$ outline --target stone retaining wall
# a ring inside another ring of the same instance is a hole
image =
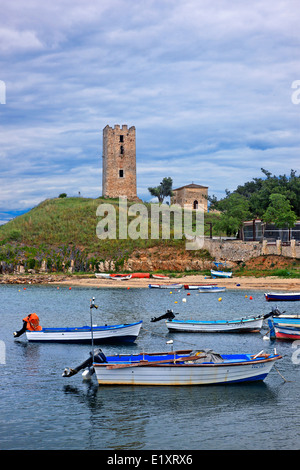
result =
[[[291,240],[290,245],[283,245],[280,240],[277,240],[275,244],[267,243],[267,239],[262,242],[244,242],[240,240],[222,240],[205,238],[203,248],[209,251],[211,256],[219,260],[226,260],[235,262],[242,261],[247,261],[253,258],[255,258],[261,255],[281,255],[285,257],[296,258],[300,258],[300,245],[296,245],[295,240]]]

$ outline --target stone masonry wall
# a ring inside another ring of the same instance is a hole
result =
[[[226,260],[235,262],[240,261],[247,261],[261,255],[281,255],[287,257],[300,259],[300,246],[295,244],[295,240],[292,240],[290,245],[284,246],[279,239],[275,244],[268,244],[265,239],[262,243],[258,242],[244,242],[240,240],[222,240],[205,238],[203,248],[208,250],[211,256],[218,260]]]
[[[136,146],[135,127],[133,126],[128,129],[127,125],[122,125],[122,129],[118,124],[113,128],[107,125],[103,130],[103,153],[102,196],[107,197],[116,198],[120,196],[126,196],[129,200],[133,200],[137,199],[136,179]]]

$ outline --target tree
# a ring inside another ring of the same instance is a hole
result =
[[[217,232],[224,232],[228,235],[235,235],[242,226],[244,221],[248,219],[251,215],[249,209],[249,203],[246,197],[236,193],[232,193],[218,203],[218,208],[221,212],[221,215],[219,219],[214,225]]]
[[[282,175],[276,176],[262,167],[261,170],[264,176],[260,178],[254,178],[250,181],[238,186],[233,192],[243,196],[249,201],[249,209],[251,213],[251,218],[262,218],[269,205],[271,195],[277,193],[285,196],[291,205],[291,210],[295,212],[298,217],[300,216],[300,176],[297,176],[295,170],[291,170],[289,175]],[[218,201],[215,196],[209,196],[210,208],[219,210],[219,206],[224,199]],[[231,193],[227,190],[225,199],[229,197]]]
[[[149,187],[148,189],[151,195],[157,197],[159,201],[159,203],[163,203],[164,198],[173,195],[172,188],[172,186],[173,182],[171,177],[164,177],[162,181],[159,186],[155,187]]]
[[[275,193],[269,196],[270,203],[268,207],[263,216],[263,220],[266,222],[272,223],[279,228],[292,228],[295,224],[297,217],[294,211],[292,210],[291,205],[287,198],[283,194]]]

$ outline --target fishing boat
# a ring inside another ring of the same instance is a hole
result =
[[[263,325],[264,317],[262,316],[258,316],[256,317],[248,317],[232,320],[214,320],[208,321],[186,320],[180,320],[174,319],[166,321],[166,325],[170,332],[189,332],[202,333],[209,332],[213,333],[220,332],[222,333],[227,332],[256,332],[260,331]]]
[[[167,279],[165,280],[171,279],[167,276],[158,274],[152,274],[152,277],[155,279]]]
[[[137,278],[150,278],[150,273],[128,273],[126,274],[110,274],[110,277],[115,279],[118,278],[124,279]]]
[[[185,290],[197,290],[203,287],[206,287],[217,286],[217,284],[200,284],[186,285],[186,284],[183,286]]]
[[[96,278],[112,279],[117,280],[128,280],[132,278],[132,275],[122,274],[118,274],[100,273],[95,273]]]
[[[108,342],[134,342],[139,334],[142,325],[142,321],[128,324],[109,325],[99,326],[95,325],[91,326],[52,328],[43,328],[39,331],[26,331],[26,337],[29,342],[52,342],[75,343],[87,343],[91,344],[92,336],[93,335],[94,344]]]
[[[198,292],[203,293],[215,293],[224,292],[226,291],[226,287],[212,286],[201,286],[198,290]]]
[[[214,278],[231,278],[232,276],[232,272],[222,271],[211,270],[211,276]]]
[[[50,342],[73,343],[88,343],[92,344],[108,342],[134,342],[139,334],[142,325],[142,321],[126,324],[107,325],[99,326],[93,324],[92,315],[92,309],[98,307],[95,303],[94,297],[90,306],[90,317],[91,321],[89,326],[70,327],[42,328],[39,322],[39,317],[35,314],[30,314],[25,318],[23,320],[23,325],[22,329],[14,333],[14,337],[17,338],[25,333],[26,337],[29,342]]]
[[[105,356],[100,349],[98,354],[94,354],[91,373],[95,372],[98,385],[146,385],[169,386],[224,384],[230,384],[242,382],[261,381],[266,378],[276,361],[282,358],[279,354],[266,354],[262,351],[255,355],[249,354],[218,354],[211,350],[205,350],[197,351],[187,350],[170,352],[130,354]],[[74,369],[65,369],[62,377],[70,377],[83,368],[89,367],[91,363],[91,358]]]
[[[132,273],[131,276],[131,278],[150,278],[150,273]]]
[[[188,320],[176,320],[175,317],[179,313],[174,313],[172,309],[168,309],[165,314],[158,317],[151,318],[151,322],[156,322],[161,320],[165,320],[166,325],[170,332],[189,332],[202,333],[209,332],[213,333],[218,332],[258,332],[262,328],[264,320],[270,317],[274,314],[273,311],[267,314],[240,318],[231,320],[210,320],[206,321]]]
[[[132,275],[115,275],[111,274],[110,277],[110,278],[114,280],[118,280],[122,281],[131,279],[132,277]]]
[[[288,292],[289,293],[284,293],[268,292],[270,293],[265,293],[265,297],[266,301],[299,301],[300,299],[300,293]]]
[[[268,318],[269,332],[269,338],[272,339],[300,340],[300,325],[299,318],[288,318],[290,319],[282,318],[276,318],[276,322],[274,317]]]
[[[184,286],[181,284],[149,284],[148,287],[151,288],[168,289],[180,289]]]

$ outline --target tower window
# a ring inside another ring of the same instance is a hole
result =
[[[124,148],[121,144],[120,149],[120,154],[124,154]]]
[[[120,135],[120,142],[124,142],[124,136],[122,135]]]
[[[124,177],[124,173],[123,169],[120,169],[119,172],[119,177],[122,178]]]

